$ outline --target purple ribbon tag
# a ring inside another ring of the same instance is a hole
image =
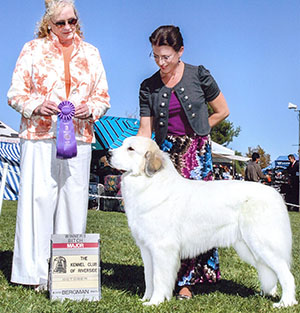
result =
[[[72,117],[74,116],[75,112],[75,107],[70,101],[64,101],[59,104],[58,108],[62,111],[58,113],[57,130],[57,141],[56,145],[57,149],[57,153],[56,157],[60,159],[68,159],[77,156],[77,145],[75,137],[75,133],[73,123]]]

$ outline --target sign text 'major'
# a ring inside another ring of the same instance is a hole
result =
[[[85,248],[98,248],[98,246],[99,246],[97,242],[92,243],[86,242],[88,243],[83,243],[84,242],[80,243],[53,243],[52,246],[53,249],[68,249]]]

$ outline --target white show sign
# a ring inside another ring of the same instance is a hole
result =
[[[100,238],[99,234],[75,234],[57,235],[51,235],[51,248],[50,271],[50,282],[49,286],[50,298],[52,300],[64,300],[66,298],[79,301],[84,299],[92,301],[97,301],[101,299],[100,265]]]

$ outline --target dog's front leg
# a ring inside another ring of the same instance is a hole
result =
[[[151,252],[153,271],[153,292],[149,302],[144,302],[143,305],[157,305],[161,303],[166,299],[169,300],[171,299],[178,270],[180,266],[180,261],[179,252],[173,247],[165,247],[167,246],[160,247],[157,245]]]
[[[140,248],[141,254],[144,265],[144,270],[145,288],[145,292],[143,297],[141,300],[143,301],[150,300],[153,292],[153,271],[152,258],[150,252],[145,246],[141,245],[139,246]]]

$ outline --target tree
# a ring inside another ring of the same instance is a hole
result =
[[[238,137],[239,133],[240,133],[241,129],[239,126],[235,128],[233,124],[233,123],[226,119],[211,129],[211,139],[215,142],[222,145],[226,146],[231,142],[232,142],[234,137]],[[244,162],[234,161],[233,162],[234,172],[239,174],[243,174],[244,170],[245,164]],[[213,110],[209,104],[208,106],[208,111],[209,115],[213,114]],[[242,154],[239,152],[235,151],[235,155],[237,155],[241,156]]]
[[[232,142],[234,137],[238,137],[239,133],[240,133],[241,129],[238,125],[235,129],[233,123],[226,119],[211,129],[211,137],[213,141],[219,144],[227,146],[230,142]],[[208,104],[208,110],[210,116],[213,112],[213,109]]]
[[[246,165],[246,163],[241,161],[234,161],[233,164],[234,164],[235,172],[239,174],[242,174],[244,176],[245,169]],[[237,151],[235,151],[235,155],[240,156],[242,156],[242,153]]]
[[[248,151],[247,156],[251,158],[252,154],[255,152],[257,152],[259,154],[260,158],[260,164],[261,168],[264,168],[268,166],[271,162],[271,160],[270,155],[265,152],[263,148],[259,145],[258,146],[254,148],[248,147]]]

